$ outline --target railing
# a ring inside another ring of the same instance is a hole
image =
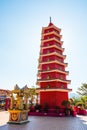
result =
[[[38,63],[42,64],[46,64],[51,63],[55,63],[55,62],[62,65],[66,65],[67,67],[68,63],[65,63],[61,61],[55,60],[51,60],[49,61],[43,61],[45,62],[41,61]]]
[[[67,55],[63,55],[57,51],[55,51],[49,52],[51,51],[45,53],[45,54],[41,53],[39,54],[42,55],[47,55],[47,54],[52,55],[53,55],[55,52],[57,56],[58,55],[60,57],[65,58],[66,56]]]
[[[62,79],[61,81],[61,78],[52,78],[48,79],[37,79],[37,80],[42,82],[53,81],[57,81],[58,80],[60,82],[65,82],[70,83],[71,81],[72,80],[68,80]]]

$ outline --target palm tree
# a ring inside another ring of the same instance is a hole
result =
[[[80,105],[83,110],[84,108],[87,109],[87,96],[83,96],[79,99],[81,100],[78,102],[79,107]]]
[[[84,82],[80,88],[79,86],[77,93],[83,96],[87,96],[87,84],[85,83]]]
[[[80,100],[80,98],[78,97],[74,97],[70,99],[71,106],[72,105],[77,106],[77,105]]]
[[[87,109],[87,96],[82,96],[80,97],[73,97],[72,100],[71,105],[78,106],[80,106],[83,110],[84,108]],[[70,98],[70,100],[71,100],[71,99]]]

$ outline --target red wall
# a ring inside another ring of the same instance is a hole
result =
[[[41,75],[41,79],[47,79],[48,74],[50,78],[51,79],[57,78],[65,80],[66,79],[66,75],[64,74],[63,74],[56,72],[45,72],[47,73],[42,73]]]
[[[59,34],[61,33],[57,30],[53,28],[48,28],[50,29],[46,29],[45,28],[44,33],[46,33],[54,31],[58,33]]]
[[[54,48],[51,48],[43,49],[43,54],[47,54],[49,50],[50,53],[54,52],[58,52],[58,53],[62,54],[62,50],[61,52],[59,49],[52,47]]]
[[[57,69],[60,69],[61,67],[61,70],[65,70],[65,67],[56,63],[50,63],[52,64],[48,63],[50,64],[42,64],[42,70],[47,70],[48,65],[50,68],[51,69],[55,69],[53,68]]]
[[[48,59],[48,57],[50,61],[57,60],[63,62],[63,58],[53,55],[49,56],[46,56],[42,57],[42,62],[46,62]]]
[[[61,104],[63,100],[68,100],[68,93],[66,92],[62,92],[55,91],[51,92],[40,92],[40,103],[43,107],[45,102],[46,103],[47,103],[50,108],[55,108],[53,107],[58,106],[62,107]]]
[[[56,88],[57,84],[56,86],[56,81],[52,81],[54,82],[44,82],[40,83],[40,87],[42,88],[46,88],[49,84],[50,88]]]
[[[57,46],[61,47],[61,44],[53,40],[52,41],[48,41],[43,43],[43,47],[44,45],[45,47],[49,45],[59,45]]]
[[[40,87],[42,88],[46,88],[49,84],[50,88],[67,88],[67,84],[65,83],[63,83],[54,81],[52,82],[44,82],[40,83]]]

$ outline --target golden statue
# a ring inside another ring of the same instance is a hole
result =
[[[18,85],[17,84],[14,86],[14,90],[11,91],[10,98],[11,100],[10,105],[10,109],[8,111],[10,112],[10,116],[8,124],[9,123],[21,123],[28,122],[28,113],[29,109],[28,108],[28,100],[29,96],[28,87],[26,86],[21,89],[20,89]]]

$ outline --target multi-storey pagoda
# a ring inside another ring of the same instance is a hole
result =
[[[43,27],[42,30],[41,43],[40,50],[39,63],[38,68],[38,72],[37,77],[38,75],[37,84],[40,87],[37,90],[37,91],[40,95],[40,103],[43,107],[46,102],[48,104],[50,108],[52,108],[56,106],[61,106],[62,101],[67,100],[68,100],[68,92],[72,90],[67,87],[68,85],[71,81],[66,79],[66,76],[70,73],[64,69],[67,67],[67,63],[64,62],[66,55],[63,55],[64,49],[62,46],[63,42],[61,40],[62,36],[60,35],[61,29],[57,27],[51,22],[51,18],[50,17],[50,22],[48,26],[47,27]]]

